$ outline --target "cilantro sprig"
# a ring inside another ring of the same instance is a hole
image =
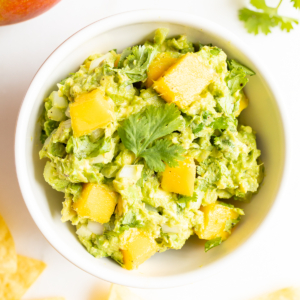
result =
[[[149,106],[142,112],[129,116],[118,130],[119,135],[125,147],[130,150],[136,155],[136,159],[143,158],[149,167],[150,168],[157,172],[165,171],[165,162],[169,167],[174,167],[178,166],[178,161],[185,159],[182,155],[185,151],[183,147],[173,143],[169,140],[161,138],[179,129],[182,123],[179,117],[180,116],[180,112],[174,104],[165,104],[159,107]]]
[[[279,26],[281,30],[288,32],[293,29],[293,24],[298,24],[298,20],[288,17],[282,16],[278,14],[278,10],[283,0],[280,0],[279,4],[275,7],[271,7],[266,4],[265,0],[251,0],[250,3],[256,10],[245,8],[239,9],[239,19],[244,22],[244,25],[248,32],[256,35],[261,32],[267,35],[267,34],[271,33],[271,28]],[[300,8],[300,0],[291,0],[295,8]]]

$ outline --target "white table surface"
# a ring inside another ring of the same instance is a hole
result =
[[[229,29],[237,35],[262,57],[263,61],[270,70],[285,96],[284,100],[291,120],[288,130],[292,138],[292,156],[293,166],[285,191],[278,208],[256,238],[235,264],[213,276],[195,284],[171,289],[159,290],[133,290],[145,299],[167,300],[165,299],[246,300],[262,293],[286,286],[300,286],[300,199],[299,195],[300,177],[299,173],[300,165],[300,120],[299,116],[300,106],[299,90],[300,86],[300,25],[288,34],[276,29],[270,36],[255,36],[248,34],[237,17],[237,10],[248,2],[243,0],[153,0],[149,1],[135,0],[64,0],[55,7],[43,15],[29,21],[15,25],[0,27],[0,192],[0,212],[6,220],[14,237],[18,253],[46,261],[48,267],[23,298],[28,299],[50,296],[63,296],[68,300],[106,300],[110,284],[88,274],[74,266],[53,249],[39,231],[28,212],[22,198],[17,181],[14,163],[14,139],[15,125],[22,100],[33,77],[42,63],[64,40],[77,31],[98,19],[118,13],[135,9],[154,8],[173,9],[192,13],[209,19]],[[283,14],[300,18],[300,10],[293,9],[288,0],[284,0],[282,7]]]

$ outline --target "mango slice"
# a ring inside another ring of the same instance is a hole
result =
[[[241,100],[240,99],[239,109],[236,113],[235,111],[235,115],[236,117],[240,115],[240,114],[244,109],[248,107],[249,101],[245,94],[243,94]]]
[[[88,93],[83,94],[76,98],[74,102],[70,106],[70,113],[74,135],[76,137],[88,134],[96,129],[104,127],[114,120],[114,103],[110,99],[106,97],[104,93],[98,89],[96,89]]]
[[[191,158],[187,158],[183,161],[179,161],[179,166],[174,168],[166,166],[164,173],[163,171],[161,186],[163,190],[180,194],[188,196],[192,196],[194,191],[194,185],[196,173],[196,167],[194,161],[195,160]]]
[[[157,252],[157,245],[154,239],[151,238],[144,233],[134,228],[131,232],[124,249],[121,250],[123,255],[124,268],[128,270],[136,269],[137,267],[148,259]]]
[[[149,67],[149,69],[147,73],[148,77],[146,83],[146,87],[149,88],[153,83],[155,81],[160,77],[162,76],[164,72],[168,70],[170,66],[172,66],[178,59],[171,56],[170,53],[161,53],[156,56],[156,57],[151,63]]]
[[[185,108],[194,100],[194,96],[201,93],[213,80],[215,77],[214,71],[202,62],[197,54],[193,53],[188,53],[182,57],[174,64],[154,83],[153,87],[161,96],[165,101],[170,103],[173,102],[181,108]]]
[[[226,225],[227,220],[234,220],[239,217],[239,213],[234,210],[235,209],[221,204],[218,201],[216,202],[200,208],[200,210],[204,213],[204,227],[200,229],[200,231],[196,233],[200,239],[211,240],[216,238],[221,237],[223,241],[227,239],[230,233],[224,230]]]
[[[87,217],[94,221],[101,223],[106,223],[109,221],[117,203],[118,195],[116,192],[112,191],[104,184],[86,183],[83,187],[81,195],[77,202],[73,204],[73,207],[80,217]]]

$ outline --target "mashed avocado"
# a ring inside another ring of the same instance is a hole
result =
[[[154,41],[128,48],[119,54],[114,49],[104,55],[96,54],[89,56],[77,71],[58,84],[58,91],[54,91],[44,100],[45,107],[41,120],[42,129],[40,158],[48,158],[43,175],[45,180],[56,190],[65,194],[62,212],[62,222],[70,221],[76,228],[79,240],[94,257],[110,257],[127,269],[133,269],[156,252],[162,252],[168,249],[180,249],[191,235],[195,234],[207,241],[204,247],[206,251],[226,240],[245,212],[223,201],[230,198],[239,201],[249,201],[253,193],[257,192],[263,177],[263,165],[259,160],[260,152],[257,148],[255,133],[250,126],[238,125],[238,115],[249,103],[242,89],[255,72],[233,60],[229,60],[223,50],[212,45],[192,44],[185,36],[166,38],[168,30],[162,28],[156,31]]]

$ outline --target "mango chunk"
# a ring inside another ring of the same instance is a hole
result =
[[[164,72],[168,70],[170,66],[172,66],[178,59],[171,56],[170,53],[161,53],[156,56],[156,57],[151,63],[149,67],[149,69],[147,73],[148,77],[146,83],[146,87],[149,88],[153,83],[155,81],[160,77],[162,76]]]
[[[239,109],[235,114],[235,116],[239,116],[240,114],[244,109],[248,107],[249,101],[245,94],[243,94],[241,100],[240,99]]]
[[[161,96],[165,101],[170,103],[173,102],[181,108],[185,108],[194,100],[194,96],[201,93],[213,80],[215,77],[214,71],[202,62],[197,54],[193,53],[188,53],[183,56],[175,63],[154,83],[153,87]]]
[[[80,197],[77,202],[73,204],[73,207],[80,217],[87,217],[94,221],[101,223],[106,223],[109,221],[117,203],[118,195],[116,192],[110,190],[105,184],[85,183]]]
[[[106,97],[104,93],[98,89],[96,89],[88,93],[83,94],[76,98],[74,102],[70,106],[70,113],[73,131],[75,137],[79,137],[87,134],[99,128],[103,128],[114,120],[114,103],[110,99]]]
[[[157,252],[157,245],[154,239],[150,237],[144,233],[136,229],[135,229],[130,232],[130,236],[127,239],[125,247],[122,250],[124,267],[128,270],[136,269],[137,267],[148,259]]]
[[[196,167],[194,161],[195,160],[191,158],[187,158],[183,161],[179,161],[179,166],[172,168],[167,165],[164,172],[163,172],[161,184],[162,189],[169,192],[172,192],[188,196],[192,196],[194,191],[194,185],[196,173]]]
[[[232,208],[224,205],[217,201],[216,202],[200,208],[204,215],[204,226],[200,230],[200,231],[196,233],[200,239],[211,240],[216,238],[221,237],[223,241],[227,239],[230,234],[229,232],[225,231],[226,226],[226,222],[230,220],[237,220],[240,214]]]

